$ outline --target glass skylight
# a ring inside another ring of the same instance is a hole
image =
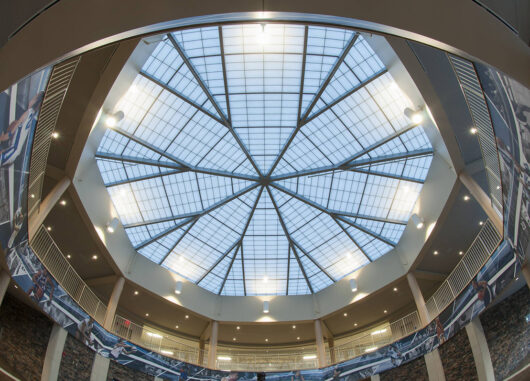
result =
[[[413,107],[362,34],[351,30],[300,24],[240,24],[188,29],[163,35],[116,108],[124,112],[125,117],[118,126],[107,130],[97,152],[96,159],[105,184],[131,242],[139,253],[212,292],[224,295],[291,295],[317,292],[390,251],[400,239],[428,172],[432,158],[432,148],[422,126],[413,124],[403,113],[405,107]]]

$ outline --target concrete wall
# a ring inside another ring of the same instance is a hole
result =
[[[62,381],[79,380],[90,380],[91,371],[94,359],[95,353],[83,343],[71,336],[69,334],[66,339],[63,355],[60,367],[58,380]]]
[[[493,365],[496,380],[501,380],[512,374],[519,368],[528,362],[530,351],[530,323],[526,323],[526,317],[530,312],[530,293],[527,287],[523,288],[502,302],[484,312],[480,317],[488,344]]]
[[[0,363],[9,371],[23,380],[36,380],[40,379],[49,338],[53,323],[44,316],[11,296],[7,293],[0,308]]]
[[[421,357],[399,367],[386,371],[380,374],[380,381],[407,381],[411,380],[420,381],[427,381],[428,379],[427,369],[425,361],[423,357]]]
[[[446,380],[451,381],[465,380],[467,381],[478,380],[478,377],[469,340],[465,329],[462,329],[450,339],[442,345],[439,348],[440,355],[445,374]]]

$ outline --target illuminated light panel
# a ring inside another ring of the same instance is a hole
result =
[[[125,115],[121,122],[107,129],[96,154],[97,163],[123,227],[137,251],[149,259],[212,292],[223,295],[297,295],[317,292],[387,253],[398,243],[418,197],[432,161],[432,148],[422,126],[413,126],[402,110],[414,107],[398,86],[370,45],[368,36],[351,30],[302,24],[272,24],[248,23],[185,29],[165,34],[115,107]]]

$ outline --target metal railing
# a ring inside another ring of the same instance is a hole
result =
[[[82,308],[99,323],[103,324],[107,308],[105,304],[96,296],[72,267],[52,238],[44,226],[41,226],[35,235],[30,244],[35,254],[58,283],[78,304]]]
[[[64,99],[72,78],[81,57],[78,57],[74,59],[54,66],[46,88],[39,115],[32,147],[29,177],[28,198],[28,214],[30,218],[37,211],[41,201],[42,189],[47,162],[49,150],[52,138],[52,134],[56,126],[57,121]]]
[[[118,336],[149,350],[160,353],[168,357],[189,363],[204,366],[208,355],[208,349],[201,350],[198,346],[191,346],[186,344],[178,337],[147,327],[137,324],[123,317],[115,315],[111,331]]]
[[[316,344],[284,348],[236,348],[219,346],[217,352],[216,369],[228,369],[240,371],[281,371],[297,369],[313,369],[318,368]]]
[[[379,348],[385,346],[411,334],[422,328],[422,325],[419,318],[418,312],[415,311],[394,322],[388,323],[371,330],[357,334],[349,341],[338,346],[326,349],[328,363],[339,363],[367,353],[373,352]]]
[[[492,201],[492,205],[500,212],[503,210],[500,167],[495,135],[489,112],[480,82],[474,67],[473,63],[464,59],[448,54],[449,60],[452,65],[457,77],[468,106],[474,125],[477,129],[479,142],[483,160],[485,166],[490,196]]]
[[[216,369],[229,369],[243,371],[276,371],[296,369],[312,369],[318,367],[315,344],[280,349],[266,348],[247,348],[218,346]],[[443,311],[469,283],[483,266],[503,239],[488,219],[461,260],[440,287],[426,303],[429,315],[433,318]],[[61,252],[44,226],[40,226],[30,245],[37,256],[60,285],[89,315],[102,325],[107,308],[95,295],[74,270]],[[123,317],[116,315],[113,322],[112,333],[138,345],[166,356],[193,364],[205,366],[209,350],[186,344],[182,338],[148,327],[137,324]],[[380,327],[355,334],[351,340],[331,348],[326,348],[327,363],[339,363],[376,350],[411,334],[423,328],[418,313],[415,311],[395,321],[384,324]]]
[[[426,302],[427,311],[431,320],[432,320],[447,308],[472,280],[484,265],[501,242],[503,238],[488,219],[460,261],[438,289]]]

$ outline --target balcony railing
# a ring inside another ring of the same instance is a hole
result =
[[[102,325],[104,320],[107,308],[105,304],[94,294],[90,288],[77,273],[65,257],[44,226],[42,224],[30,243],[32,249],[39,259],[59,284],[79,306],[99,323]]]
[[[473,279],[502,241],[502,237],[491,222],[487,219],[479,233],[454,269],[430,298],[426,301],[426,305],[431,321],[453,302],[453,301]]]

